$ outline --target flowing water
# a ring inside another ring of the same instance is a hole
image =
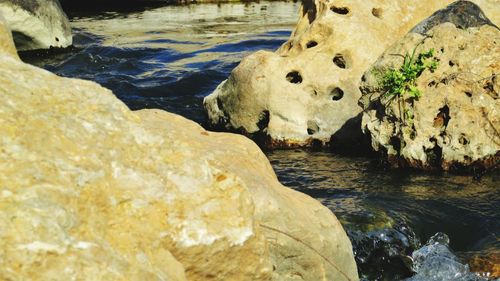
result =
[[[262,2],[241,4],[201,4],[185,6],[171,6],[133,11],[105,12],[70,12],[75,46],[67,51],[48,54],[24,54],[23,59],[63,76],[93,80],[110,89],[132,109],[157,108],[180,114],[199,123],[206,121],[201,101],[223,80],[245,55],[261,49],[275,50],[287,39],[297,19],[300,4],[288,2]],[[500,244],[497,235],[500,231],[500,190],[497,186],[498,174],[490,174],[478,179],[466,176],[385,170],[378,168],[370,157],[342,156],[327,152],[316,152],[305,150],[267,151],[268,156],[280,179],[284,184],[314,197],[332,210],[343,223],[352,241],[361,275],[367,280],[398,280],[411,276],[411,253],[422,246],[428,238],[438,232],[445,232],[451,240],[450,246],[463,264],[477,254],[488,255],[494,262],[499,260]]]

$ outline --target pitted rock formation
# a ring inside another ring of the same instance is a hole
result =
[[[13,34],[16,45],[18,51],[23,51],[41,49],[48,49],[52,47],[59,48],[64,48],[72,45],[72,36],[71,29],[68,18],[61,8],[58,0],[0,0],[0,10]]]
[[[359,82],[363,73],[383,52],[387,47],[405,34],[414,26],[437,10],[444,7],[452,1],[446,0],[409,1],[405,0],[389,1],[378,0],[336,1],[316,0],[318,1],[304,1],[300,13],[300,19],[289,40],[275,53],[260,51],[247,57],[234,69],[229,78],[220,85],[204,102],[208,114],[210,125],[219,129],[239,131],[248,134],[266,135],[269,146],[306,146],[312,143],[327,143],[331,141],[333,145],[345,142],[356,144],[353,140],[360,135],[360,109],[357,102],[360,97]],[[481,0],[487,3],[500,1]]]
[[[500,81],[498,75],[500,71],[500,30],[486,19],[472,2],[462,1],[449,6],[421,24],[399,42],[387,50],[365,75],[362,87],[363,96],[360,103],[364,109],[363,120],[363,130],[371,136],[373,149],[383,152],[393,165],[409,166],[424,169],[437,169],[448,170],[470,168],[488,169],[498,166],[500,158],[500,103],[499,99]],[[411,53],[416,47],[416,53],[435,49],[435,57],[440,61],[437,70],[433,73],[425,70],[417,80],[417,85],[423,95],[418,99],[400,99],[401,105],[396,100],[390,101],[380,83],[381,76],[389,68],[398,68],[402,63],[402,57],[394,54],[403,55],[407,52]],[[450,24],[450,16],[454,18]],[[439,25],[439,21],[446,22]]]
[[[282,186],[278,181],[268,160],[253,142],[241,136],[207,132],[194,122],[166,112],[151,110],[132,112],[109,91],[92,82],[82,80],[62,78],[44,70],[22,63],[13,50],[13,44],[0,21],[0,38],[9,40],[0,41],[0,93],[2,99],[0,109],[0,280],[317,280],[358,280],[351,244],[340,224],[331,211],[312,198]]]

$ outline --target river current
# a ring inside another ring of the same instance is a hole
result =
[[[203,98],[212,92],[219,83],[224,80],[243,57],[257,50],[275,50],[289,37],[298,16],[299,3],[287,2],[261,2],[257,3],[201,4],[182,6],[170,6],[128,11],[88,12],[69,11],[74,35],[74,47],[65,51],[47,54],[31,53],[22,55],[24,60],[63,76],[93,80],[110,89],[132,109],[158,108],[182,115],[204,125],[206,118],[202,104]],[[465,265],[473,256],[487,256],[498,262],[500,254],[500,243],[497,236],[500,232],[500,189],[498,185],[499,174],[485,175],[478,179],[471,176],[381,169],[370,156],[345,156],[329,152],[301,150],[266,151],[281,183],[314,197],[333,211],[343,224],[351,238],[362,278],[366,280],[400,280],[412,275],[409,263],[411,253],[422,246],[434,233],[445,232],[450,238],[450,247]]]

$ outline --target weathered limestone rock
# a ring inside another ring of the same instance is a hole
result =
[[[46,71],[23,63],[11,52],[12,45],[0,50],[0,95],[2,99],[0,106],[0,280],[7,280],[346,280],[358,280],[351,245],[342,227],[331,211],[310,197],[282,186],[262,152],[249,140],[238,135],[209,133],[193,122],[166,112],[151,110],[132,112],[109,91],[92,82],[59,77]],[[6,34],[0,33],[0,38],[9,38]],[[0,31],[6,30],[0,22]]]
[[[500,81],[497,76],[500,71],[500,30],[485,19],[479,9],[473,3],[462,1],[449,6],[421,24],[399,42],[387,50],[365,75],[361,86],[364,97],[359,101],[364,110],[362,125],[365,132],[371,136],[373,149],[384,153],[391,164],[427,169],[461,169],[465,167],[487,169],[497,166],[499,162],[500,152],[500,103],[499,99]],[[417,87],[423,94],[418,100],[409,98],[389,100],[380,84],[381,77],[387,69],[400,67],[404,58],[395,54],[412,53],[416,47],[416,54],[433,49],[439,62],[437,70],[433,73],[426,69],[417,80]],[[453,23],[447,22],[451,16]]]
[[[408,32],[411,28],[434,12],[452,1],[444,0],[406,1],[359,0],[353,1],[331,0],[303,1],[299,21],[289,40],[275,53],[260,51],[247,57],[234,69],[229,78],[220,85],[204,102],[211,126],[227,130],[233,130],[249,134],[266,135],[267,145],[273,147],[286,146],[306,146],[312,143],[329,143],[335,145],[344,143],[359,144],[354,141],[360,134],[360,109],[356,103],[361,95],[359,89],[359,82],[362,75],[387,47]],[[493,7],[498,10],[499,0],[479,0]]]
[[[72,36],[69,21],[57,0],[0,0],[0,11],[6,19],[8,25],[12,31],[18,51],[34,50],[39,49],[48,49],[52,47],[63,48],[72,45]]]

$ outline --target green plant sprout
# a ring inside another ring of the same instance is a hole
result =
[[[404,56],[404,60],[402,66],[398,69],[393,68],[386,70],[381,80],[381,85],[384,91],[385,91],[384,96],[389,98],[389,102],[396,98],[398,99],[398,104],[400,111],[400,118],[406,123],[407,120],[413,121],[413,113],[406,109],[405,107],[406,100],[418,100],[418,98],[422,96],[422,92],[417,88],[416,79],[426,70],[433,72],[438,68],[438,59],[434,57],[434,49],[421,53],[416,56],[417,45],[414,49],[411,55],[407,52]]]

